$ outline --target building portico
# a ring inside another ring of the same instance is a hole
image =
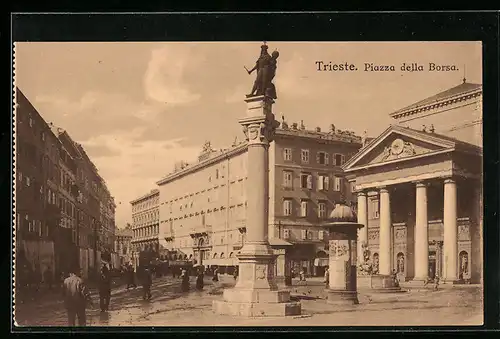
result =
[[[401,280],[424,281],[437,275],[445,283],[461,281],[480,282],[482,269],[481,236],[481,148],[438,134],[419,131],[399,126],[391,126],[364,148],[343,167],[354,183],[357,194],[358,222],[367,226],[358,232],[358,262],[363,262],[363,243],[368,249],[377,274],[388,275],[395,270]]]

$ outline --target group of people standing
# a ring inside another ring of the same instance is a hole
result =
[[[197,291],[202,291],[204,287],[205,268],[202,266],[196,267],[196,278],[195,287]],[[185,268],[181,270],[180,278],[181,280],[181,292],[188,292],[190,289],[190,277],[188,272]],[[212,280],[216,285],[219,281],[219,273],[218,268],[214,268],[212,272]]]
[[[86,307],[94,307],[90,292],[82,276],[82,272],[78,264],[69,270],[69,276],[65,278],[62,285],[63,289],[64,302],[68,317],[68,322],[69,326],[75,326],[77,322],[79,326],[86,326]],[[98,290],[100,302],[99,304],[101,313],[108,312],[110,306],[112,286],[112,273],[108,264],[103,262],[99,272]],[[151,300],[151,289],[153,277],[151,268],[146,266],[138,270],[137,274],[143,288],[143,300]],[[132,265],[128,265],[121,270],[126,280],[127,290],[131,287],[136,288],[135,277],[136,272]],[[181,292],[187,292],[190,290],[190,274],[186,268],[181,268],[179,277],[181,281]],[[196,270],[196,280],[195,287],[197,291],[202,291],[204,287],[205,267],[199,266]],[[211,272],[212,280],[215,286],[219,281],[219,271],[215,267]],[[176,276],[175,269],[172,276]],[[235,280],[237,276],[235,273]]]

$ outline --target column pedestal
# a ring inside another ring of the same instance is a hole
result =
[[[232,289],[225,289],[223,293],[223,300],[213,301],[213,310],[216,314],[225,315],[251,317],[282,316],[301,315],[301,302],[290,302],[290,291],[279,291],[274,276],[274,262],[275,256],[268,242],[268,202],[269,198],[268,165],[268,147],[274,136],[274,131],[279,123],[277,123],[272,112],[273,99],[265,96],[254,96],[246,99],[247,107],[247,116],[239,121],[242,126],[248,141],[248,164],[247,197],[248,208],[247,217],[247,241],[238,256],[239,262],[239,275],[236,286]]]

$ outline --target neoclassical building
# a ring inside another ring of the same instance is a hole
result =
[[[482,282],[483,263],[482,246],[482,85],[468,83],[464,80],[462,84],[390,114],[397,123],[389,127],[380,135],[365,146],[343,166],[345,173],[354,184],[357,195],[358,221],[367,226],[359,231],[358,262],[363,258],[362,242],[367,245],[370,257],[380,274],[389,274],[395,269],[402,280],[422,281],[437,275],[446,283],[459,281]]]
[[[345,180],[341,166],[362,147],[363,138],[351,132],[338,130],[333,124],[326,132],[317,127],[313,130],[306,129],[303,122],[288,124],[283,120],[269,149],[269,220],[268,239],[276,255],[275,274],[281,280],[293,270],[297,272],[302,270],[308,275],[323,275],[327,264],[327,236],[320,226],[342,197],[355,200],[350,184]],[[214,150],[207,142],[197,161],[191,164],[180,164],[176,170],[157,182],[160,193],[160,245],[169,250],[169,260],[183,259],[208,266],[217,265],[221,272],[231,272],[239,263],[237,256],[246,240],[248,150],[246,142],[236,143],[225,150]]]
[[[133,252],[133,259],[134,265],[139,265],[139,253],[143,251],[151,251],[158,255],[160,250],[159,241],[159,189],[153,189],[148,193],[130,202],[132,209],[132,231],[131,248]]]

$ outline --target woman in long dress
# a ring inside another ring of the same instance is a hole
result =
[[[184,269],[183,268],[181,275],[181,289],[184,293],[185,292],[189,291],[189,275],[188,275],[186,270]]]

